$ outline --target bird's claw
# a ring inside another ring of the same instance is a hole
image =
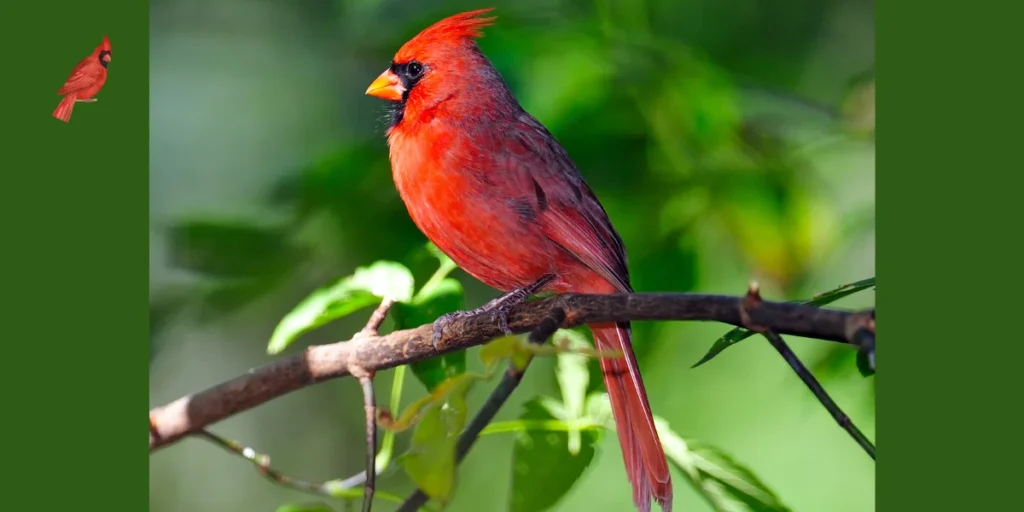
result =
[[[438,344],[443,334],[445,317],[439,317],[433,324],[432,342],[432,346],[436,353],[438,349]]]
[[[438,344],[441,340],[445,329],[446,329],[455,321],[469,316],[473,316],[474,312],[470,311],[457,311],[445,314],[436,319],[433,325],[432,345],[436,352],[438,349]]]
[[[433,348],[437,351],[445,329],[449,327],[454,321],[485,314],[493,314],[496,324],[504,335],[512,335],[513,333],[508,324],[509,315],[511,310],[536,293],[554,279],[554,275],[545,275],[529,286],[512,291],[496,298],[479,308],[467,311],[457,311],[445,314],[434,321],[432,341]]]
[[[513,333],[508,324],[508,318],[512,306],[508,305],[502,305],[495,309],[496,323],[500,330],[506,335],[512,335]]]

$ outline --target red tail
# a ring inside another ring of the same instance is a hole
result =
[[[71,93],[64,97],[53,112],[52,115],[56,118],[67,123],[70,119],[76,100],[75,94]]]
[[[652,498],[658,502],[664,512],[670,512],[672,504],[672,489],[669,471],[665,455],[657,433],[637,363],[632,349],[629,323],[612,324],[589,324],[593,333],[596,347],[600,350],[621,350],[623,358],[602,358],[600,362],[616,425],[617,433],[622,450],[628,477],[633,487],[634,502],[640,512],[650,512]]]

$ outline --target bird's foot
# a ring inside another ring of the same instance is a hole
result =
[[[433,335],[432,344],[436,350],[444,331],[455,321],[480,315],[493,314],[500,330],[506,334],[513,334],[508,325],[508,316],[513,308],[523,303],[530,297],[537,293],[556,277],[552,274],[547,274],[528,286],[513,290],[498,297],[478,308],[471,310],[451,312],[441,316],[433,323]]]
[[[88,99],[77,99],[76,102],[89,103],[93,103],[98,101],[98,99],[96,98],[92,98]]]
[[[435,350],[438,350],[438,344],[442,337],[444,330],[448,328],[452,323],[458,320],[474,316],[481,308],[469,311],[457,311],[445,314],[436,319],[433,325],[433,329],[432,344]]]

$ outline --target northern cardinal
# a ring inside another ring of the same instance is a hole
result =
[[[368,87],[366,94],[390,101],[390,124],[387,133],[393,177],[398,191],[415,225],[470,275],[506,293],[478,310],[444,316],[435,323],[435,339],[453,317],[485,311],[496,313],[505,331],[509,309],[539,291],[590,293],[595,294],[631,292],[625,250],[606,213],[565,150],[539,121],[523,110],[500,75],[476,44],[482,28],[492,24],[494,18],[481,16],[493,9],[482,9],[451,16],[423,30],[399,49],[389,67]],[[672,488],[667,461],[657,433],[632,347],[629,322],[589,324],[598,349],[622,351],[622,358],[602,358],[600,364],[610,400],[635,504],[639,511],[650,512],[652,497],[667,512],[671,510]]]
[[[99,92],[105,83],[107,76],[107,68],[111,59],[111,46],[108,38],[104,36],[102,43],[94,50],[90,56],[82,60],[76,65],[62,88],[58,90],[57,94],[65,96],[51,115],[56,118],[68,123],[76,102],[96,102],[94,96]]]

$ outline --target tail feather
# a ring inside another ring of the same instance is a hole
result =
[[[76,101],[76,97],[74,93],[70,93],[65,96],[64,97],[53,112],[52,116],[66,123],[69,122]]]
[[[633,488],[634,503],[640,512],[650,512],[652,499],[659,503],[663,512],[671,512],[673,494],[668,464],[654,422],[631,343],[631,331],[628,323],[602,323],[589,325],[593,333],[596,347],[600,350],[620,350],[623,354],[623,358],[603,358],[600,363],[610,401],[628,476]]]

